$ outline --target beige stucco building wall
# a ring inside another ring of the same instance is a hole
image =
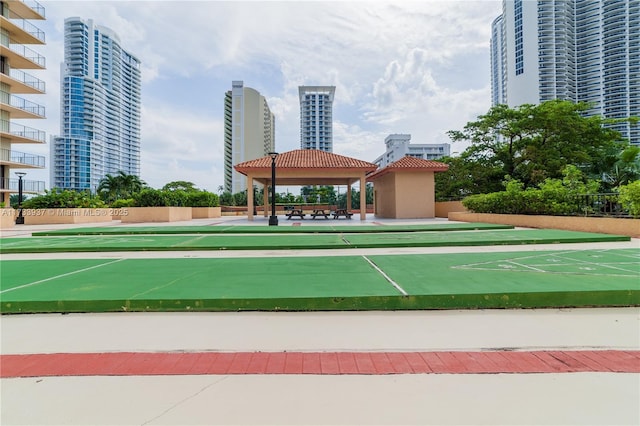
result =
[[[269,152],[275,150],[275,117],[269,107],[265,97],[253,88],[245,87],[243,81],[233,81],[232,90],[226,93],[225,100],[225,190],[236,193],[247,189],[247,178],[233,169],[233,165],[265,156]]]
[[[374,185],[374,208],[376,217],[401,219],[430,218],[435,217],[435,189],[434,172],[426,171],[396,171],[387,174],[375,180]]]

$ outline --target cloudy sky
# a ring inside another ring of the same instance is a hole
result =
[[[63,59],[64,19],[75,15],[116,31],[123,47],[142,61],[142,131],[141,178],[154,188],[173,180],[193,181],[197,187],[216,192],[223,183],[223,99],[235,79],[263,93],[276,117],[276,150],[282,152],[299,148],[299,118],[298,85],[336,85],[334,106],[334,153],[372,161],[385,151],[384,138],[391,133],[411,133],[413,143],[450,143],[445,131],[459,128],[490,108],[489,38],[491,21],[500,14],[501,0],[388,2],[262,1],[39,1],[46,9],[47,22],[33,22],[46,32],[47,45],[36,49],[47,57],[47,71],[36,72],[47,84],[47,95],[33,100],[46,106],[47,120],[24,124],[45,130],[49,135],[60,134],[60,64]],[[49,181],[48,171],[31,171],[28,179]],[[29,152],[40,154],[49,157],[48,146],[28,147]],[[464,150],[465,146],[452,144],[452,153]]]

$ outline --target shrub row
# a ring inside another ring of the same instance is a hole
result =
[[[594,213],[587,210],[593,207],[581,205],[581,197],[587,194],[594,194],[598,192],[599,182],[592,180],[585,180],[581,172],[577,167],[570,165],[563,170],[563,179],[547,179],[536,188],[525,188],[521,181],[509,179],[504,183],[507,190],[486,194],[478,194],[467,197],[461,202],[468,210],[479,213],[514,214],[553,215],[580,215]],[[620,195],[618,201],[631,215],[636,216],[640,215],[640,181],[636,181],[618,188]]]
[[[144,189],[134,194],[132,198],[115,200],[110,206],[114,208],[133,207],[175,206],[194,207],[219,207],[219,195],[207,191],[195,190],[188,191],[178,190]],[[44,195],[31,198],[23,202],[22,207],[28,209],[61,208],[104,208],[108,205],[97,196],[91,194],[87,191],[62,190],[57,188],[45,191]]]
[[[62,190],[57,188],[45,191],[45,194],[28,199],[22,203],[22,207],[26,209],[61,208],[103,208],[107,207],[103,200],[87,191]]]
[[[219,199],[218,195],[210,192],[197,190],[191,191],[175,190],[144,189],[133,196],[133,206],[144,207],[166,206],[177,207],[215,207],[219,206]]]

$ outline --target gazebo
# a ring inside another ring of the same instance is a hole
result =
[[[366,220],[366,176],[377,169],[376,164],[319,150],[304,150],[300,149],[281,153],[275,158],[276,168],[276,185],[347,185],[347,206],[351,205],[351,185],[358,181],[360,185],[360,220]],[[234,166],[235,170],[247,177],[247,188],[253,188],[254,182],[262,183],[264,190],[264,216],[266,217],[269,210],[269,197],[267,193],[268,186],[272,185],[272,159],[269,155],[256,159],[240,163]],[[254,202],[253,191],[249,190],[247,194],[248,219],[253,221]]]

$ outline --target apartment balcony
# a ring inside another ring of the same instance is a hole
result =
[[[45,157],[16,151],[7,149],[0,149],[0,164],[4,165],[8,165],[12,168],[45,168]]]
[[[11,40],[13,43],[24,44],[45,44],[45,32],[25,19],[8,19],[0,14],[0,23],[3,29],[7,30],[11,36]]]
[[[13,69],[46,69],[46,61],[44,56],[25,46],[20,44],[12,44],[6,45],[0,42],[0,55],[7,57]]]
[[[8,120],[0,120],[0,135],[3,140],[7,140],[11,143],[18,143],[22,144],[31,143],[37,143],[41,144],[46,143],[46,134],[44,131],[25,126]]]
[[[0,192],[5,193],[18,193],[19,189],[19,178],[0,178]],[[45,181],[38,181],[28,180],[22,179],[23,193],[41,193],[45,191]]]
[[[17,96],[11,95],[9,97],[9,103],[5,103],[6,99],[2,96],[0,102],[0,107],[3,111],[7,111],[11,114],[11,118],[23,118],[32,119],[45,118],[45,107]],[[6,93],[0,93],[2,95]]]
[[[18,69],[11,69],[8,75],[4,73],[0,73],[0,83],[7,83],[11,88],[11,93],[36,94],[45,94],[45,82],[37,78]]]
[[[41,4],[34,0],[6,0],[9,7],[9,17],[13,19],[18,18],[38,20],[45,20],[45,8]]]

